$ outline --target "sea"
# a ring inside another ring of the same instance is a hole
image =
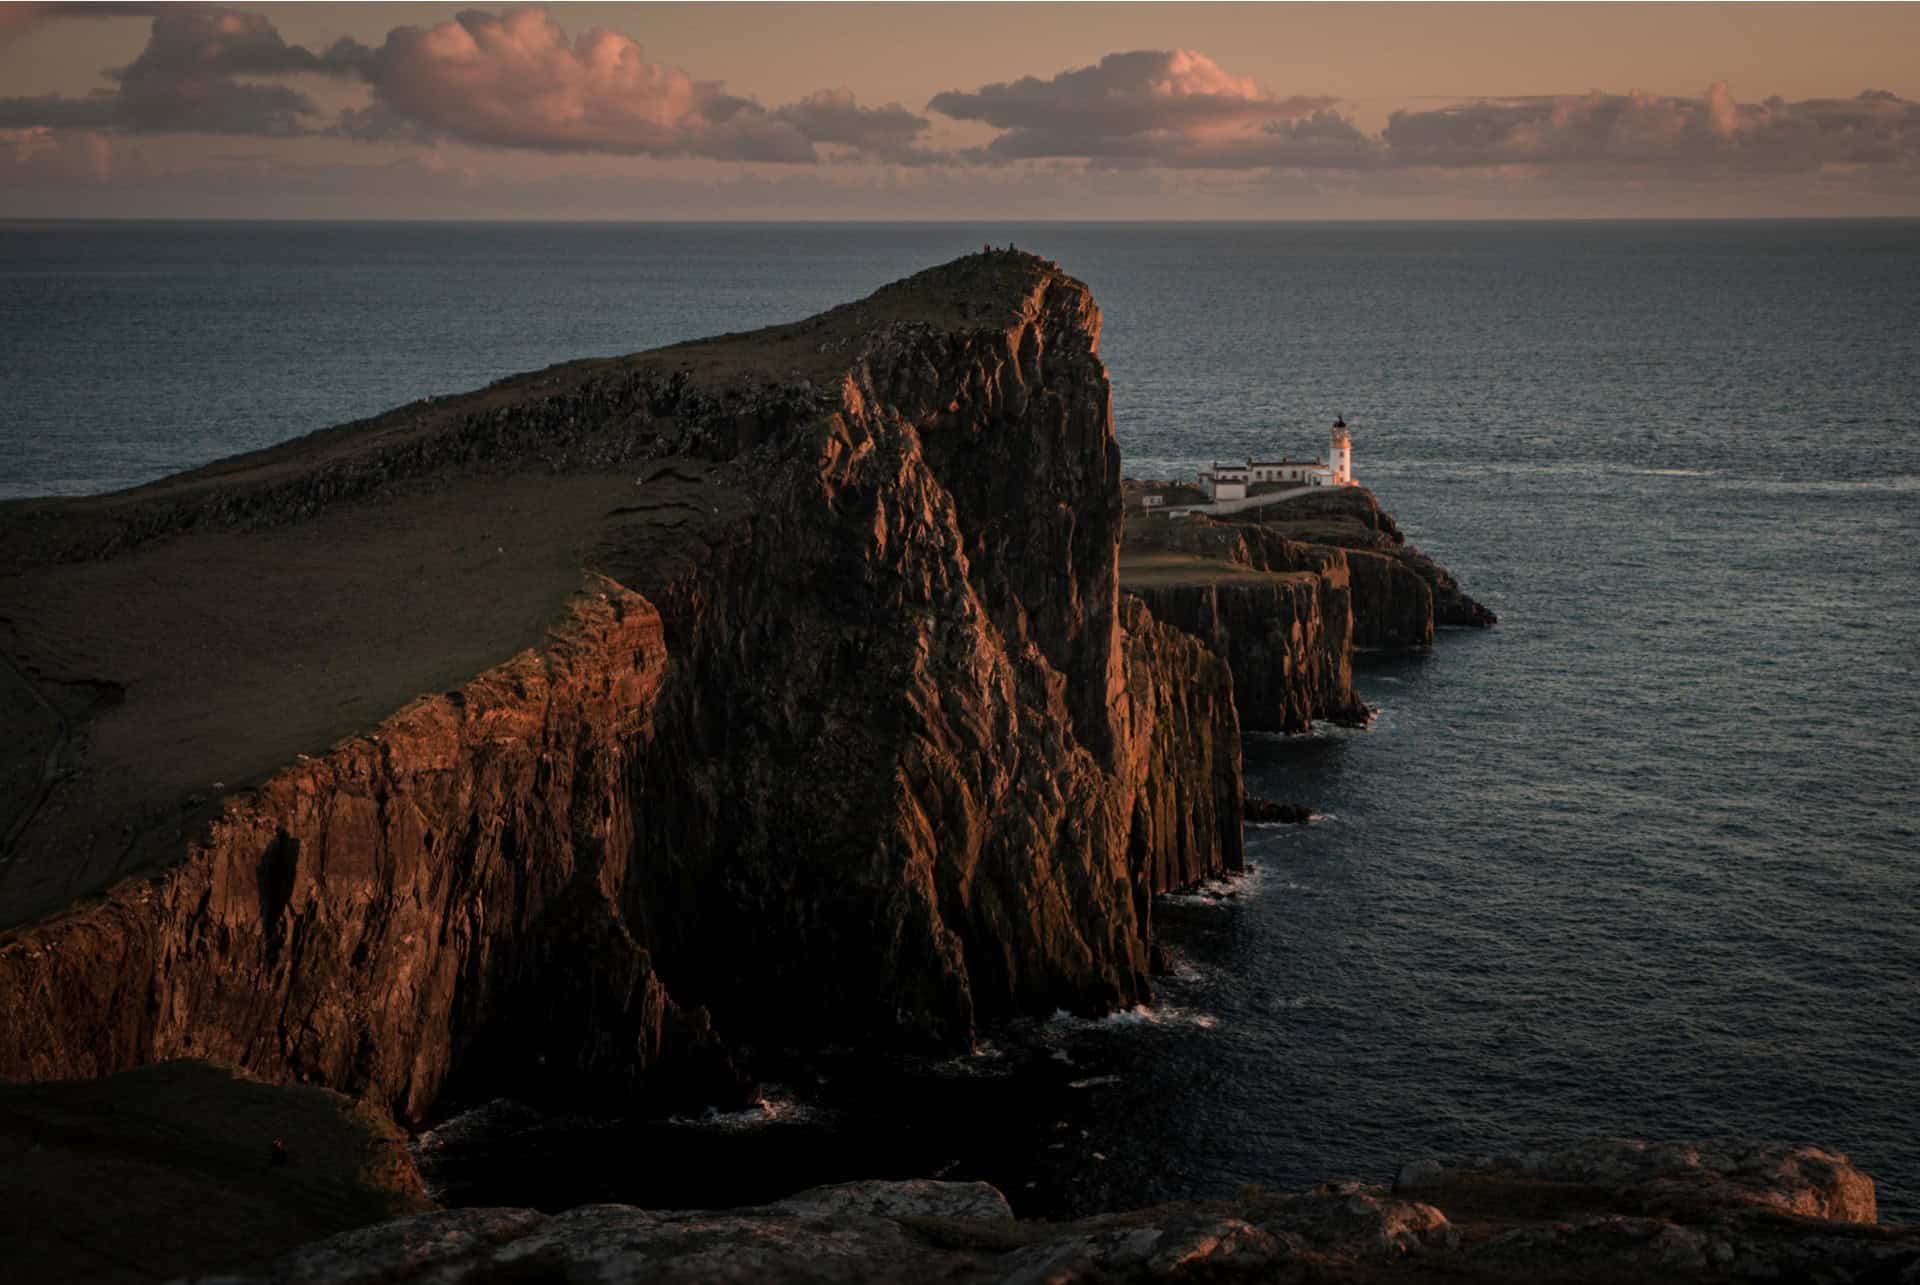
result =
[[[1246,740],[1249,789],[1315,810],[1312,824],[1250,828],[1247,876],[1163,900],[1155,913],[1174,965],[1150,1006],[1098,1020],[1042,1015],[987,1034],[971,1056],[916,1062],[843,1049],[769,1051],[757,1105],[666,1120],[543,1113],[512,1102],[460,1103],[416,1144],[434,1187],[450,1203],[721,1205],[858,1176],[993,1180],[1024,1214],[1054,1215],[1346,1177],[1382,1182],[1419,1154],[1505,1150],[1591,1135],[1809,1140],[1844,1151],[1879,1181],[1883,1218],[1920,1220],[1920,222],[867,225],[8,223],[0,226],[0,498],[104,492],[514,371],[801,317],[990,242],[1049,255],[1094,287],[1127,473],[1185,475],[1215,459],[1321,450],[1336,415],[1353,426],[1354,469],[1411,537],[1502,617],[1490,632],[1444,632],[1430,652],[1360,658],[1371,726]]]

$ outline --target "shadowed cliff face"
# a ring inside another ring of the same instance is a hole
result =
[[[1120,493],[1097,311],[1085,287],[1031,255],[961,259],[805,323],[521,377],[112,497],[0,507],[9,670],[43,693],[84,676],[125,694],[111,709],[37,712],[0,886],[8,912],[105,890],[0,941],[0,1076],[36,1078],[97,1073],[187,1054],[369,1095],[416,1119],[446,1087],[720,1097],[738,1088],[728,1043],[867,1039],[963,1046],[980,1020],[1018,1011],[1097,1010],[1145,999],[1149,894],[1238,865],[1240,789],[1230,677],[1216,659],[1117,599]],[[234,647],[259,612],[223,616],[218,585],[197,612],[168,609],[222,575],[283,588],[261,640]],[[448,685],[448,661],[493,649],[498,662]],[[353,729],[341,721],[380,701],[399,712]],[[392,640],[369,648],[362,633],[385,612]]]
[[[1130,530],[1122,572],[1128,591],[1139,595],[1157,618],[1196,636],[1230,665],[1241,725],[1248,730],[1287,733],[1306,732],[1313,721],[1363,722],[1368,713],[1352,689],[1352,653],[1357,639],[1370,639],[1391,628],[1397,614],[1418,620],[1431,638],[1430,596],[1416,583],[1410,603],[1370,595],[1362,616],[1346,551],[1285,538],[1259,525],[1231,523],[1196,517],[1175,522],[1150,518]],[[1374,591],[1373,568],[1366,568],[1361,581]]]

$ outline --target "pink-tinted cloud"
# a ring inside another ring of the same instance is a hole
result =
[[[917,145],[928,121],[896,104],[862,107],[849,90],[827,90],[775,110],[647,57],[640,43],[597,26],[571,38],[544,7],[527,7],[496,14],[474,10],[432,27],[396,27],[376,49],[344,37],[322,52],[286,43],[267,16],[216,6],[167,6],[155,11],[150,43],[130,65],[107,72],[118,88],[88,96],[0,99],[0,125],[109,126],[132,130],[289,136],[324,131],[364,140],[453,141],[520,149],[800,163],[823,159],[817,145],[869,159],[918,163],[934,158]],[[365,82],[372,102],[327,120],[308,96],[281,81],[305,74]],[[58,18],[102,16],[112,5],[39,5],[10,16],[16,27]]]
[[[1738,103],[1724,83],[1716,83],[1700,98],[1668,97],[1637,92],[1486,100],[1429,110],[1395,112],[1382,136],[1394,164],[1401,166],[1487,166],[1521,164],[1562,169],[1607,169],[1681,172],[1726,171],[1760,173],[1811,170],[1827,165],[1920,164],[1920,106],[1884,92],[1868,91],[1854,98]]]
[[[1325,115],[1337,100],[1325,96],[1271,94],[1249,78],[1234,75],[1205,55],[1189,50],[1112,53],[1093,66],[1064,71],[1044,81],[1035,77],[986,85],[971,91],[950,90],[933,96],[930,108],[957,119],[982,122],[1003,131],[985,148],[986,157],[1003,160],[1064,157],[1133,161],[1180,167],[1238,168],[1293,163],[1309,164],[1337,152],[1354,164],[1364,163],[1365,138],[1339,118]],[[1302,132],[1293,128],[1301,120],[1313,122]]]
[[[535,6],[495,15],[471,10],[433,28],[400,27],[359,61],[375,96],[373,106],[345,121],[347,132],[360,137],[445,137],[465,142],[530,149],[796,163],[821,160],[816,144],[837,145],[873,160],[924,160],[915,142],[929,122],[895,104],[863,108],[848,90],[823,91],[773,111],[728,92],[721,82],[697,80],[680,69],[649,61],[641,45],[622,34],[591,27],[572,40],[546,10]]]
[[[1527,168],[1544,173],[1669,176],[1791,174],[1845,168],[1871,170],[1893,182],[1920,183],[1920,106],[1879,91],[1841,99],[1740,101],[1721,83],[1695,98],[1615,93],[1486,99],[1395,113],[1382,133],[1364,133],[1329,96],[1277,93],[1191,49],[1113,53],[1091,66],[935,94],[927,110],[996,131],[986,146],[956,154],[929,146],[930,119],[895,103],[863,106],[849,89],[828,89],[773,107],[657,60],[627,35],[595,27],[572,35],[543,7],[467,12],[437,25],[396,27],[374,48],[343,37],[325,50],[289,44],[267,16],[219,6],[73,3],[0,7],[0,35],[56,20],[150,16],[147,47],[91,94],[0,98],[0,129],[149,133],[211,133],[273,137],[320,135],[395,143],[460,143],[530,152],[809,164],[846,159],[897,165],[996,166],[1035,161],[1106,170],[1351,172]],[[308,94],[317,75],[354,87],[364,105],[323,111]]]
[[[374,117],[365,118],[469,142],[544,150],[703,155],[745,160],[808,161],[814,159],[809,141],[794,126],[726,93],[720,82],[696,80],[681,70],[647,60],[641,45],[618,33],[592,27],[572,41],[544,9],[526,8],[497,15],[470,10],[439,26],[396,28],[367,60],[365,73],[374,90]]]

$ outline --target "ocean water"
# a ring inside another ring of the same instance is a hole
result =
[[[1359,687],[1381,713],[1369,730],[1247,742],[1250,789],[1317,808],[1314,825],[1251,830],[1249,878],[1167,901],[1157,913],[1178,965],[1152,1008],[1099,1022],[1035,1021],[995,1035],[976,1057],[925,1065],[806,1053],[783,1060],[767,1106],[735,1117],[643,1124],[494,1113],[491,1127],[445,1129],[423,1148],[449,1198],[560,1205],[583,1199],[725,1204],[827,1179],[888,1173],[990,1178],[1028,1212],[1055,1213],[1347,1175],[1382,1181],[1408,1156],[1585,1135],[1786,1137],[1838,1146],[1880,1180],[1883,1216],[1920,1221],[1920,765],[1920,223],[1776,223],[976,227],[15,224],[0,226],[0,497],[104,490],[541,364],[795,318],[991,240],[1047,253],[1095,287],[1129,473],[1182,473],[1214,457],[1318,449],[1335,413],[1354,425],[1355,469],[1412,536],[1503,617],[1493,632],[1445,635],[1430,654],[1365,658]]]

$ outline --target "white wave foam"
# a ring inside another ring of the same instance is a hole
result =
[[[451,1146],[456,1146],[489,1134],[520,1131],[537,1125],[546,1119],[541,1113],[510,1099],[500,1097],[450,1117],[433,1128],[421,1132],[412,1139],[412,1149],[419,1154],[432,1154]]]
[[[1071,1033],[1104,1030],[1189,1027],[1208,1031],[1218,1027],[1219,1019],[1211,1014],[1175,1005],[1138,1005],[1129,1009],[1119,1010],[1098,1018],[1083,1018],[1060,1009],[1046,1022],[1050,1031],[1062,1033]]]
[[[782,1086],[768,1085],[757,1101],[740,1110],[726,1111],[710,1108],[698,1115],[669,1117],[667,1123],[677,1126],[727,1132],[751,1131],[775,1124],[796,1124],[818,1119],[820,1109],[802,1102]]]
[[[934,1063],[930,1068],[933,1074],[949,1078],[975,1078],[998,1077],[1012,1074],[1014,1069],[1004,1050],[990,1040],[982,1039],[977,1041],[970,1052]]]
[[[1085,1089],[1121,1083],[1121,1076],[1108,1074],[1094,1076],[1069,1082],[1068,1087],[1074,1089]]]
[[[1165,979],[1175,983],[1191,985],[1202,982],[1208,977],[1209,971],[1196,964],[1186,957],[1163,944],[1162,951],[1166,966]]]
[[[1253,894],[1262,883],[1264,875],[1259,863],[1248,861],[1242,871],[1225,877],[1207,881],[1192,889],[1162,894],[1160,899],[1170,904],[1182,906],[1225,906]]]

